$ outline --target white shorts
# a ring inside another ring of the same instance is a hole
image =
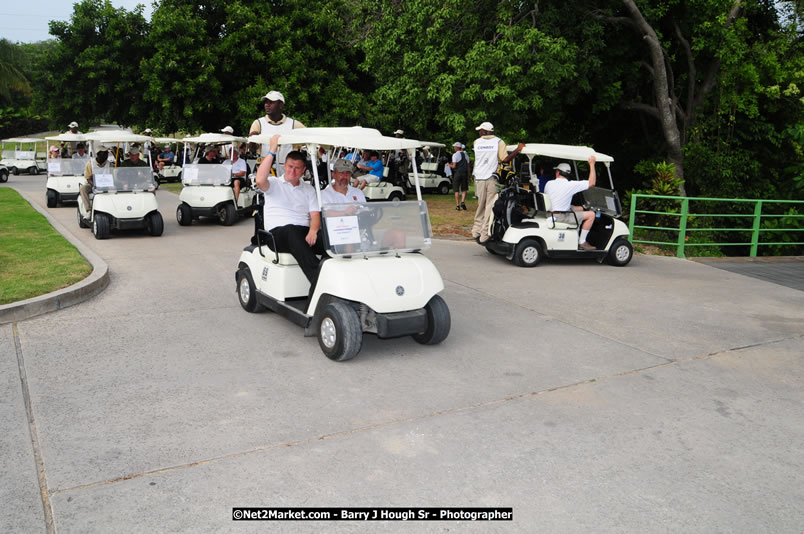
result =
[[[375,183],[379,181],[379,177],[376,176],[371,174],[367,174],[359,177],[360,180],[365,180],[367,184],[368,183]]]

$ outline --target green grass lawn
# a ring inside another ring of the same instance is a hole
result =
[[[83,279],[91,273],[92,267],[79,252],[54,229],[42,215],[38,212],[14,190],[9,188],[0,188],[0,272],[0,305],[33,297],[66,287]]]

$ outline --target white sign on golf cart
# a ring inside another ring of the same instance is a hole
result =
[[[345,146],[371,150],[408,150],[410,154],[420,145],[418,141],[384,137],[377,130],[355,128],[317,128],[301,129],[281,135],[279,144],[305,145],[313,160],[313,179],[323,226],[326,230],[328,260],[322,262],[315,290],[308,298],[310,285],[293,257],[272,251],[270,232],[262,232],[258,245],[247,246],[241,255],[236,275],[240,305],[247,311],[255,312],[270,308],[305,328],[310,335],[317,335],[320,347],[327,357],[336,361],[350,360],[361,350],[363,333],[375,333],[379,338],[410,335],[421,344],[438,344],[448,336],[450,325],[449,309],[438,293],[444,289],[443,281],[433,263],[418,252],[430,246],[432,234],[426,203],[422,201],[418,178],[414,177],[419,201],[399,201],[374,203],[322,204],[315,156],[319,147]],[[269,143],[270,136],[251,136],[249,142]]]

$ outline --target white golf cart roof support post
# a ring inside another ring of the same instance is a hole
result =
[[[322,207],[320,183],[318,173],[317,157],[318,145],[310,142],[307,146],[307,150],[310,155],[312,160],[313,178],[319,210],[320,212]]]
[[[611,189],[614,190],[613,179],[610,167],[610,162],[604,162],[604,164],[607,170],[608,175],[610,182]]]
[[[417,165],[415,163],[415,148],[408,148],[407,150],[409,158],[413,163],[413,169],[417,199],[420,203],[422,201],[421,192],[421,188],[417,169]]]

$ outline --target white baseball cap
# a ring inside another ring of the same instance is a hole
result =
[[[261,101],[269,100],[274,101],[282,101],[284,104],[285,102],[284,96],[280,92],[276,91],[271,91],[264,95],[261,99]]]
[[[477,127],[476,126],[476,130],[482,130],[491,131],[495,130],[491,122],[486,121],[482,123]]]
[[[233,134],[233,129],[231,126],[227,126],[220,130],[222,133]]]
[[[569,164],[567,163],[561,163],[556,166],[553,169],[565,174],[570,174],[572,170]]]
[[[456,141],[456,142],[453,143],[453,147],[461,147],[461,148],[463,147],[462,143]]]
[[[78,128],[78,123],[74,121],[68,125],[68,128]]]
[[[395,135],[403,135],[404,133],[405,132],[401,129],[398,129],[392,133]]]

